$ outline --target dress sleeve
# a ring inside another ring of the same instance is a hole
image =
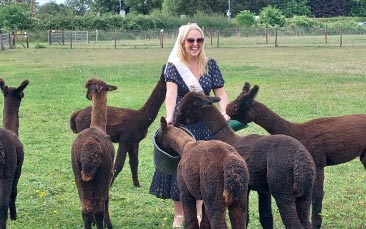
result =
[[[176,83],[177,85],[178,78],[178,74],[179,74],[174,64],[169,62],[166,67],[166,70],[164,74],[165,81],[168,82]]]
[[[208,62],[208,72],[211,77],[212,81],[212,89],[220,88],[223,87],[225,82],[222,76],[220,69],[215,60],[210,58]]]

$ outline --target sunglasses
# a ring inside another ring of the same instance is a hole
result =
[[[191,44],[195,44],[194,43],[196,40],[197,44],[202,44],[204,42],[204,38],[198,38],[196,39],[192,38],[187,38],[186,41]]]

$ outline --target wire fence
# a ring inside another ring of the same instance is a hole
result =
[[[273,28],[269,27],[265,28],[241,28],[234,29],[230,28],[221,30],[211,29],[204,29],[205,33],[205,47],[300,47],[315,46],[326,47],[339,46],[337,47],[349,46],[353,46],[357,47],[366,46],[366,26],[360,26],[357,28],[326,28],[287,27]],[[54,30],[46,32],[48,41],[48,45],[56,47],[85,48],[112,48],[116,49],[127,48],[155,48],[172,47],[178,34],[178,29],[172,30],[155,29],[157,30],[135,31],[114,31],[116,32],[98,30],[94,31],[65,31],[61,30],[57,31]],[[30,40],[32,43],[32,34],[30,34]]]

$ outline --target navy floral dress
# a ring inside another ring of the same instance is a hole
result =
[[[179,200],[179,192],[177,184],[176,173],[169,175],[164,174],[157,170],[155,170],[153,178],[151,184],[149,193],[159,198],[166,199]],[[201,76],[199,82],[206,95],[209,95],[212,89],[220,88],[224,86],[224,81],[220,70],[215,60],[210,58],[208,61],[208,71],[206,75]],[[166,67],[165,77],[165,81],[175,83],[178,85],[178,93],[176,106],[175,111],[177,108],[179,103],[183,96],[189,92],[189,90],[176,68],[175,65],[169,62]],[[197,122],[186,126],[186,128],[190,130],[197,140],[211,140],[211,135],[209,131],[205,125],[201,122]]]

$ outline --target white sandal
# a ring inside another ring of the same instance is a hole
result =
[[[177,224],[173,222],[172,228],[183,228],[183,219],[181,224]],[[183,218],[183,215],[176,215],[174,218],[174,222],[175,220],[175,218]]]

